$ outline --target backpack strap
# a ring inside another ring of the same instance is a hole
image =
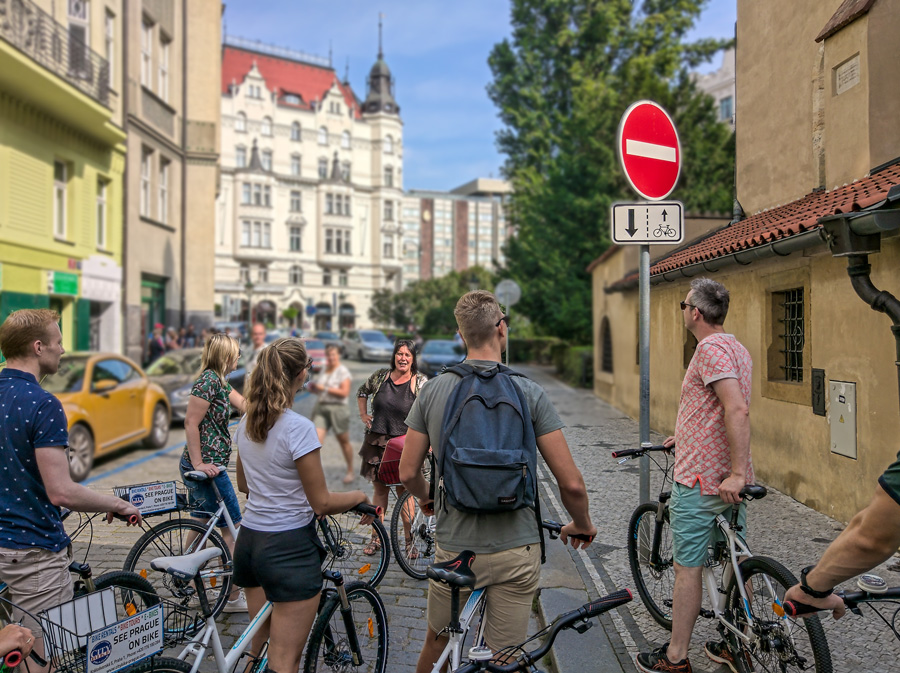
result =
[[[535,514],[540,540],[541,562],[542,565],[546,563],[545,539],[540,504],[541,500],[540,493],[540,485],[536,474],[535,477],[535,486],[536,494],[535,503]]]

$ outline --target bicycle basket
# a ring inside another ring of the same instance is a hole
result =
[[[138,508],[144,518],[165,513],[184,510],[188,508],[188,499],[187,490],[181,483],[174,481],[152,482],[122,486],[117,486],[113,488],[114,495],[132,504]]]

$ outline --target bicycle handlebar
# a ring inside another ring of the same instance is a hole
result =
[[[22,654],[21,650],[16,649],[7,653],[0,661],[0,673],[4,673],[7,671],[11,671],[21,664],[25,657]],[[46,667],[49,663],[33,650],[28,656],[40,667]]]
[[[635,449],[628,449],[611,452],[611,458],[630,458],[639,457],[648,452],[670,451],[675,447],[667,447],[663,445],[654,445],[652,446],[642,447]]]
[[[349,510],[364,515],[374,516],[380,518],[384,511],[382,507],[373,505],[366,503],[362,503]]]
[[[542,527],[550,533],[551,539],[557,539],[560,535],[563,524],[552,520],[545,520],[542,521]],[[568,537],[585,541],[589,543],[593,542],[594,538],[595,537],[583,534],[573,534]]]
[[[847,607],[852,610],[861,602],[877,601],[900,600],[900,587],[894,587],[882,592],[856,591],[850,592],[836,591],[835,594],[842,599]],[[797,601],[785,601],[782,605],[785,614],[793,618],[814,613],[823,610],[823,609]]]
[[[136,525],[138,522],[138,515],[131,515],[127,517],[114,513],[113,514],[114,518],[119,520],[126,521],[131,525]],[[61,520],[66,520],[74,511],[61,506],[60,510]],[[98,512],[93,514],[90,518],[93,519],[94,517],[104,515],[106,512]]]
[[[546,656],[559,632],[573,627],[576,622],[587,620],[632,601],[633,596],[629,589],[623,589],[586,604],[577,609],[558,617],[551,626],[549,633],[541,646],[534,650],[526,653],[513,663],[500,665],[487,661],[471,662],[456,669],[453,673],[477,673],[485,671],[489,673],[517,673],[531,669],[535,663]]]

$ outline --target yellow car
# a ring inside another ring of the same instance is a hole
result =
[[[142,440],[147,447],[158,448],[164,446],[168,438],[171,414],[166,394],[160,386],[149,381],[141,368],[128,358],[113,353],[75,352],[63,355],[57,374],[43,378],[42,387],[60,399],[68,419],[70,472],[74,481],[82,481],[89,474],[95,457]]]

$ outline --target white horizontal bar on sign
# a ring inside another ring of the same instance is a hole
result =
[[[674,147],[665,146],[631,139],[626,139],[626,154],[665,161],[672,162],[676,162],[676,151]]]

